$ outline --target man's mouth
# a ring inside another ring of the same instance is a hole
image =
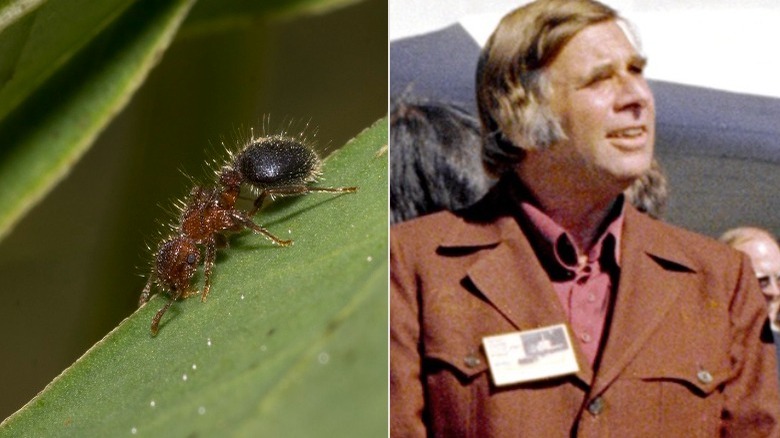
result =
[[[634,152],[642,150],[647,146],[648,140],[648,132],[645,126],[633,126],[619,129],[608,132],[607,139],[611,142],[613,146],[620,150],[627,152]]]
[[[627,139],[631,139],[643,136],[646,132],[646,129],[642,126],[637,127],[630,127],[612,131],[608,133],[608,138]]]

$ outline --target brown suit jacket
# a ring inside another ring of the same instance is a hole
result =
[[[654,220],[627,205],[621,247],[621,271],[610,328],[602,349],[600,365],[596,372],[575,345],[580,371],[575,375],[504,387],[493,386],[481,343],[484,336],[537,328],[565,322],[565,313],[521,226],[500,196],[489,196],[474,208],[459,214],[443,212],[398,225],[391,230],[391,435],[395,437],[431,436],[584,437],[696,437],[739,436],[780,437],[780,404],[774,348],[766,320],[765,304],[747,257],[712,240]]]

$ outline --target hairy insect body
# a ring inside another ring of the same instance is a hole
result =
[[[300,139],[282,136],[269,136],[251,140],[240,152],[231,154],[230,160],[217,172],[218,187],[195,186],[185,201],[174,234],[163,241],[155,252],[152,271],[139,299],[140,306],[149,300],[154,283],[168,295],[169,301],[157,313],[152,321],[151,332],[156,335],[161,318],[174,301],[198,293],[191,289],[191,283],[202,260],[204,268],[204,285],[200,301],[205,301],[209,294],[217,247],[227,247],[227,233],[243,231],[248,228],[281,246],[289,246],[293,241],[280,239],[251,219],[261,207],[266,196],[300,195],[314,192],[347,193],[355,192],[358,187],[310,187],[321,175],[321,161],[312,148]],[[246,212],[237,208],[236,203],[244,183],[257,193],[252,209]]]
[[[244,228],[243,221],[249,218],[244,217],[234,208],[235,200],[231,200],[224,202],[219,191],[213,188],[195,187],[192,191],[186,207],[181,216],[180,234],[186,235],[201,244],[206,243],[213,239],[216,233],[227,231],[239,231]]]
[[[292,139],[279,136],[274,136],[262,141],[253,142],[238,156],[233,168],[238,168],[245,182],[258,189],[266,189],[305,184],[313,182],[321,175],[320,159],[312,149],[303,144]]]
[[[313,187],[308,185],[317,181],[321,175],[321,161],[314,150],[309,146],[295,138],[280,136],[271,136],[251,140],[241,152],[232,156],[232,162],[222,167],[218,174],[218,178],[226,193],[240,193],[241,185],[246,184],[257,194],[253,207],[248,213],[251,217],[261,208],[266,197],[301,195],[314,192],[327,193],[348,193],[357,191],[357,187]]]

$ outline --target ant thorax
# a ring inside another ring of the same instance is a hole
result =
[[[195,187],[191,192],[185,207],[181,213],[179,233],[201,244],[213,240],[215,234],[225,231],[239,231],[244,227],[236,221],[234,203],[230,203],[223,199],[222,192],[215,188]]]

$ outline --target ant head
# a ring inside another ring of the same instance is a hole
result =
[[[158,279],[163,286],[170,290],[184,290],[190,285],[190,281],[197,270],[201,258],[199,249],[193,240],[182,236],[179,236],[168,239],[161,244],[156,254],[156,261],[155,266]]]
[[[320,173],[321,162],[314,150],[299,139],[281,136],[271,136],[257,139],[248,145],[237,155],[234,168],[238,170],[243,177],[244,181],[260,189],[296,185],[302,185],[316,180]]]

